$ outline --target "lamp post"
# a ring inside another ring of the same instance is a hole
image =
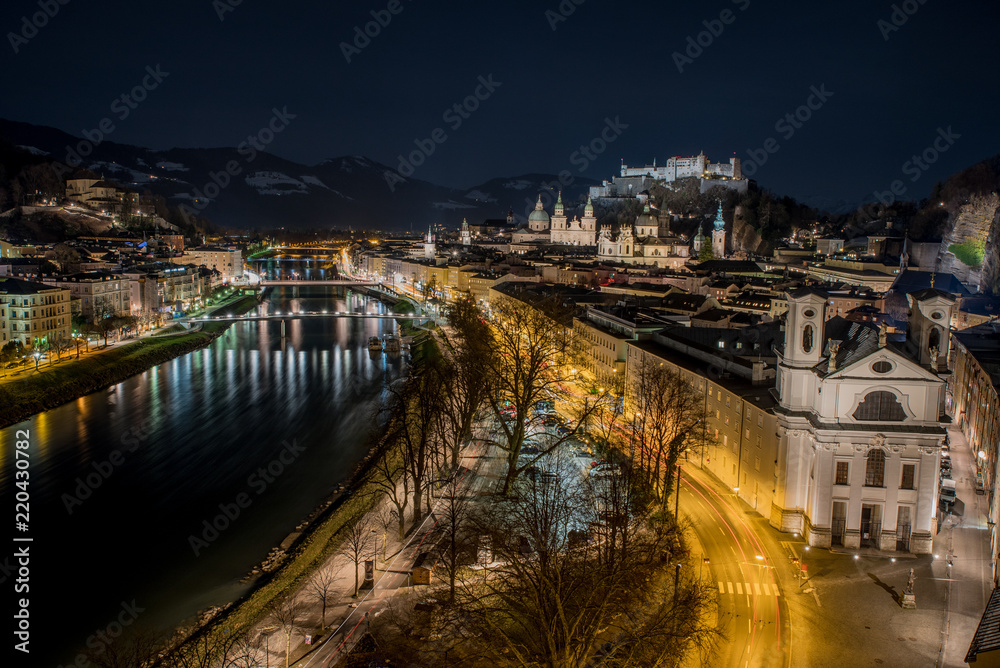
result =
[[[33,352],[33,356],[35,360],[35,369],[37,373],[39,370],[39,363],[41,355],[42,354],[38,351]]]

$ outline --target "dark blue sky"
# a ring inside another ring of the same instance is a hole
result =
[[[448,137],[422,165],[418,178],[463,187],[497,176],[566,170],[599,179],[612,177],[623,158],[631,164],[703,151],[717,162],[747,155],[773,137],[779,148],[753,175],[763,186],[794,196],[860,200],[902,178],[911,197],[925,196],[935,181],[1000,151],[995,44],[1000,9],[995,2],[948,3],[938,0],[896,3],[916,11],[890,33],[893,4],[860,0],[823,3],[720,0],[704,3],[561,1],[575,11],[553,29],[545,12],[559,13],[560,1],[436,2],[397,0],[402,9],[348,64],[340,46],[390,2],[271,2],[243,0],[219,19],[219,9],[239,0],[178,0],[161,3],[67,1],[51,19],[14,53],[10,33],[22,34],[22,18],[39,12],[39,0],[7,0],[0,10],[2,81],[0,116],[55,127],[77,135],[109,116],[116,120],[112,140],[157,148],[233,146],[268,123],[275,106],[297,116],[267,149],[278,155],[308,164],[343,154],[363,154],[395,167],[399,156],[440,127]],[[111,102],[143,81],[145,67],[158,65],[170,75],[123,121],[115,118]],[[492,75],[500,84],[456,130],[441,116],[476,90],[478,77]],[[732,20],[680,73],[673,57],[726,9]],[[909,157],[931,147],[941,127],[960,135],[928,170],[902,171]],[[608,117],[629,126],[587,167],[574,151],[599,136]],[[775,123],[809,101],[811,86],[834,93],[790,136]]]

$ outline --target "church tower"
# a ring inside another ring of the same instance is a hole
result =
[[[588,194],[588,200],[584,210],[584,214],[581,220],[581,229],[588,231],[596,231],[596,218],[594,210],[594,206],[592,202],[592,198]]]
[[[434,260],[436,253],[435,239],[430,226],[429,226],[424,245],[424,258]]]
[[[567,230],[567,217],[566,217],[560,191],[555,206],[553,215],[551,218],[551,230]]]
[[[471,245],[471,235],[468,224],[467,219],[463,219],[463,222],[461,228],[461,244],[466,246]]]
[[[816,393],[817,375],[811,370],[821,361],[824,348],[825,307],[828,296],[825,292],[808,287],[798,289],[787,294],[788,308],[785,332],[784,348],[779,359],[778,372],[778,389],[780,406],[792,410],[800,410],[812,406]]]
[[[716,218],[714,222],[714,228],[712,234],[712,248],[714,256],[720,259],[726,257],[726,238],[725,223],[723,217],[722,204],[720,199]]]
[[[956,304],[955,298],[950,293],[932,287],[907,294],[910,310],[908,322],[907,342],[920,364],[935,371],[946,368],[950,344],[950,327]]]

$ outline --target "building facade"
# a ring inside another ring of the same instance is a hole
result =
[[[71,337],[70,291],[58,287],[12,278],[0,278],[0,347],[16,339],[28,347],[36,348],[68,341]]]

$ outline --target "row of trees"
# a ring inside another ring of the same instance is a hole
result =
[[[420,660],[421,665],[512,665],[585,666],[602,659],[624,667],[675,663],[690,647],[710,644],[715,635],[699,621],[708,593],[696,582],[679,578],[669,566],[681,559],[680,527],[666,511],[677,459],[700,433],[700,403],[681,376],[660,365],[643,363],[630,380],[607,378],[603,388],[582,378],[583,350],[567,325],[573,312],[556,296],[530,303],[503,297],[483,310],[468,298],[449,308],[448,349],[443,357],[426,363],[391,388],[380,422],[382,448],[374,477],[391,503],[400,539],[405,535],[408,514],[419,525],[436,496],[434,543],[437,547],[437,571],[446,582],[447,606],[422,629],[409,611],[385,615],[372,628],[384,659]],[[494,494],[470,503],[470,485],[457,474],[461,449],[478,423],[476,435],[492,448],[489,461],[500,461]],[[561,445],[585,431],[622,464],[617,475],[586,477]],[[540,402],[554,401],[569,419],[560,437],[537,428]],[[537,473],[541,462],[556,475],[544,478]],[[420,642],[421,633],[434,635],[435,643]]]

